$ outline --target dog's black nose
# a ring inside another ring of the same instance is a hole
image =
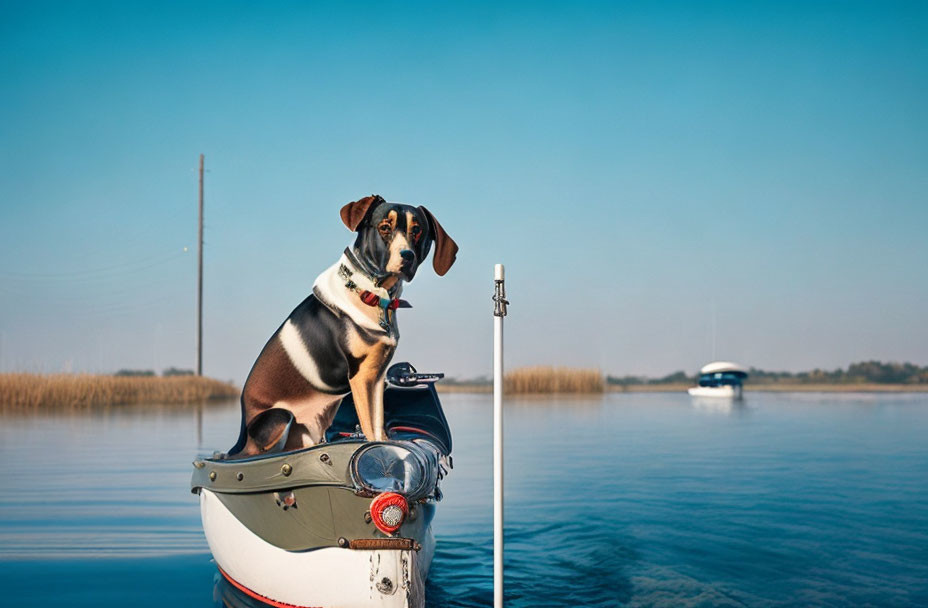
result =
[[[411,250],[406,249],[399,252],[402,259],[404,263],[409,263],[415,260],[415,253]]]

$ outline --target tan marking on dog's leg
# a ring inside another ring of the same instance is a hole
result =
[[[386,435],[384,425],[384,408],[383,403],[384,387],[384,379],[385,373],[382,373],[375,383],[371,402],[372,422],[376,441],[382,441],[386,439]]]
[[[383,349],[377,349],[363,360],[357,374],[348,380],[351,387],[355,405],[362,431],[368,440],[383,440],[385,435],[383,426],[384,422],[383,407]]]
[[[376,379],[367,369],[363,369],[363,362],[362,367],[349,381],[360,426],[363,433],[368,440],[374,440],[378,434],[374,429],[371,403],[373,399],[373,384]]]
[[[395,349],[395,340],[377,342],[370,344],[360,337],[354,329],[350,329],[347,338],[348,351],[351,356],[361,360],[356,374],[349,381],[362,431],[369,440],[381,440],[385,437],[383,407],[383,382],[386,369]]]

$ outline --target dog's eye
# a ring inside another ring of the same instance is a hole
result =
[[[422,232],[421,228],[417,225],[413,225],[411,229],[411,233],[415,241],[417,241],[420,237]]]
[[[391,225],[387,222],[382,222],[378,227],[379,232],[383,236],[388,236],[391,231]]]

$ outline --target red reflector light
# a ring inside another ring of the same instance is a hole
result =
[[[402,524],[408,512],[408,506],[406,500],[402,495],[392,492],[386,492],[375,497],[371,503],[370,512],[372,521],[378,529],[387,534],[391,534],[397,531]]]

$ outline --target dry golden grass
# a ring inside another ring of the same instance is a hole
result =
[[[572,393],[602,393],[605,389],[605,383],[601,370],[593,369],[567,368],[561,367],[525,367],[516,369],[506,374],[504,380],[504,391],[510,394]]]
[[[152,377],[121,377],[105,375],[77,374],[54,374],[50,375],[17,373],[13,374],[0,374],[0,407],[27,408],[58,407],[75,408],[105,405],[114,405],[148,403],[183,403],[200,402],[211,399],[237,397],[240,392],[234,385],[209,378],[190,376]]]

